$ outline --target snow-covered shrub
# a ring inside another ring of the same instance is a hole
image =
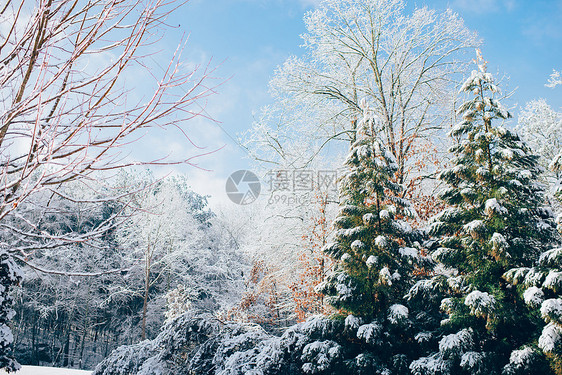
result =
[[[406,301],[418,303],[423,306],[438,306],[443,296],[444,292],[448,289],[446,276],[439,275],[429,279],[422,279],[415,283],[409,290],[405,297]]]
[[[527,274],[532,270],[528,267],[516,267],[518,268],[513,268],[507,271],[503,276],[504,279],[508,282],[514,285],[517,285],[522,283],[525,282]],[[531,284],[529,285],[533,285],[535,284]]]
[[[257,374],[271,375],[278,374],[339,374],[344,366],[352,366],[355,357],[359,354],[356,347],[335,342],[344,338],[346,329],[343,321],[319,317],[311,317],[305,322],[289,327],[281,337],[269,334],[258,325],[219,321],[211,315],[186,313],[166,323],[161,332],[154,340],[119,348],[97,366],[93,375],[156,375],[195,374],[234,375]]]
[[[322,316],[313,316],[308,319],[304,322],[294,327],[305,334],[313,339],[318,339],[323,337],[327,337],[336,335],[343,330],[344,323],[340,320],[330,319],[326,317]]]
[[[113,351],[107,358],[98,364],[93,374],[114,375],[123,375],[136,374],[141,375],[140,369],[141,369],[147,360],[157,355],[158,352],[155,346],[155,342],[149,340],[145,340],[137,344],[126,346],[122,346]],[[148,371],[145,365],[144,373]]]
[[[381,365],[377,357],[370,353],[361,353],[351,360],[347,361],[347,366],[351,373],[361,375],[367,375],[372,374],[381,373]]]

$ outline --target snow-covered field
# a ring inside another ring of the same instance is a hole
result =
[[[91,371],[78,370],[48,367],[28,366],[22,366],[21,370],[15,373],[17,375],[90,375]],[[0,370],[0,375],[8,374],[4,370]]]

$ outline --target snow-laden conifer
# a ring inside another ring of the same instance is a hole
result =
[[[334,241],[325,247],[324,251],[337,260],[339,264],[323,287],[332,305],[349,313],[369,319],[376,317],[385,317],[390,307],[402,298],[410,286],[410,275],[415,267],[429,261],[420,254],[420,249],[405,245],[414,234],[412,228],[400,218],[399,213],[405,213],[409,208],[406,202],[398,196],[402,186],[393,182],[393,178],[398,166],[393,156],[383,145],[377,136],[381,128],[380,122],[364,102],[364,117],[359,123],[359,130],[345,163],[347,170],[341,181],[340,188],[341,210],[334,223],[336,231]]]
[[[439,239],[439,244],[431,253],[432,258],[444,266],[444,274],[415,286],[408,295],[411,300],[432,294],[434,299],[445,297],[440,304],[443,319],[434,332],[435,336],[444,335],[433,354],[415,361],[410,367],[413,373],[432,373],[453,374],[460,373],[460,368],[471,374],[502,373],[519,373],[517,369],[529,367],[521,362],[527,359],[537,362],[540,356],[516,354],[537,335],[536,324],[541,320],[533,308],[544,306],[544,312],[551,320],[559,316],[558,301],[544,301],[544,294],[534,289],[522,296],[501,277],[511,268],[524,267],[526,272],[513,271],[512,276],[531,286],[537,283],[537,277],[545,282],[548,274],[525,280],[532,265],[537,261],[544,248],[557,243],[559,239],[551,211],[545,204],[544,187],[538,182],[542,169],[538,163],[538,158],[515,133],[502,126],[501,122],[512,117],[496,97],[499,91],[491,74],[486,71],[485,63],[479,55],[478,66],[462,86],[462,90],[471,97],[459,107],[458,114],[463,118],[449,133],[457,141],[450,151],[454,154],[451,167],[440,173],[440,179],[448,185],[439,195],[449,207],[434,218],[430,226],[430,233]],[[471,331],[470,344],[458,346],[461,350],[453,356],[445,338],[457,337],[467,330]],[[554,274],[550,276],[548,288],[555,289],[562,285],[562,278]]]
[[[358,338],[363,345],[357,354],[363,355],[349,368],[366,369],[372,355],[376,356],[380,365],[387,369],[407,368],[407,357],[416,350],[411,329],[418,317],[417,312],[410,310],[404,297],[416,278],[416,272],[431,263],[421,246],[415,241],[419,236],[405,220],[410,208],[407,202],[400,197],[402,186],[394,182],[397,165],[391,153],[387,151],[379,137],[382,126],[378,119],[363,102],[364,117],[359,121],[357,134],[345,164],[347,169],[340,183],[340,212],[334,223],[335,234],[333,241],[324,247],[325,252],[336,260],[336,266],[328,277],[322,288],[329,302],[345,317],[349,341],[345,344],[348,349]],[[366,323],[356,326],[355,317],[359,317]]]
[[[529,337],[529,344],[538,347],[537,351],[529,358],[535,360],[546,356],[554,373],[562,375],[562,248],[556,247],[543,252],[540,256],[534,267],[518,267],[511,269],[504,274],[504,279],[512,285],[522,296],[529,309],[533,311],[535,316],[542,318],[542,322],[538,322],[535,334]],[[530,368],[527,362],[523,367],[509,364],[508,368]],[[505,372],[509,374],[522,374],[527,372]]]

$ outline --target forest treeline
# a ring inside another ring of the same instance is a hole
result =
[[[166,311],[188,306],[210,314],[233,305],[240,293],[248,263],[228,230],[208,208],[206,198],[191,191],[182,177],[157,180],[148,173],[124,173],[115,180],[113,188],[126,193],[123,199],[110,202],[96,202],[96,196],[89,196],[90,204],[74,204],[51,194],[37,195],[22,207],[34,221],[37,230],[52,237],[70,231],[76,234],[89,233],[109,219],[116,221],[93,243],[73,242],[70,246],[41,247],[29,252],[28,264],[33,265],[24,268],[23,282],[14,295],[14,328],[15,356],[21,364],[82,368],[91,368],[118,346],[137,342],[145,337],[154,338],[166,318]],[[71,184],[63,193],[68,197],[82,198],[88,193],[77,184]],[[3,230],[3,240],[11,242],[15,246],[21,245],[21,239]],[[141,206],[144,213],[129,216]],[[22,222],[8,223],[24,230]],[[101,195],[104,187],[99,186]]]

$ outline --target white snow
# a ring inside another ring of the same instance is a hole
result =
[[[531,179],[532,177],[532,173],[528,170],[523,170],[519,172],[519,178],[526,179]]]
[[[512,160],[514,156],[514,154],[513,150],[504,148],[500,150],[500,153],[503,158],[507,160]]]
[[[559,265],[562,260],[562,248],[556,248],[549,250],[541,254],[539,261],[540,265],[543,266],[555,266]]]
[[[506,209],[500,204],[498,202],[496,198],[491,198],[486,201],[485,206],[485,211],[486,215],[491,216],[495,213],[498,214],[507,214],[507,209]]]
[[[408,308],[406,306],[399,304],[392,304],[389,309],[388,320],[389,320],[391,324],[397,324],[403,321],[408,318],[409,312]]]
[[[352,242],[351,247],[354,251],[357,251],[364,248],[365,246],[363,242],[359,240],[356,240]]]
[[[382,268],[379,274],[380,279],[382,283],[383,284],[391,286],[392,284],[392,277],[390,271],[388,267],[383,267],[385,268]]]
[[[359,234],[363,229],[362,227],[353,227],[355,228],[346,229],[342,229],[338,230],[337,235],[339,235],[341,237],[345,237],[350,238],[355,236]]]
[[[519,188],[523,187],[523,185],[520,181],[516,179],[513,179],[508,182],[515,187]]]
[[[505,250],[510,247],[509,246],[508,242],[502,234],[495,232],[492,236],[490,240],[492,247],[495,251],[501,251]]]
[[[388,242],[385,236],[380,235],[376,237],[375,241],[375,245],[381,249],[383,249],[387,247],[388,246]]]
[[[371,213],[366,213],[368,214],[364,214],[362,218],[364,224],[367,225],[371,224],[373,223],[373,219],[374,215]]]
[[[412,228],[411,225],[406,222],[402,220],[395,220],[393,223],[393,225],[400,233],[407,234],[412,232]]]
[[[543,287],[550,289],[556,292],[558,290],[559,290],[562,285],[562,272],[551,270],[547,276],[543,284]]]
[[[367,267],[371,268],[374,265],[378,262],[378,257],[376,256],[370,255],[372,256],[369,256],[366,262]]]
[[[532,306],[537,306],[542,303],[544,296],[544,292],[539,288],[535,286],[531,286],[524,292],[523,297],[526,304]]]
[[[465,282],[465,278],[461,275],[457,276],[452,276],[448,278],[447,279],[447,284],[453,291],[458,293],[463,292],[464,292],[467,287],[466,288]]]
[[[463,196],[469,196],[474,195],[475,192],[474,189],[470,188],[471,187],[466,187],[461,190],[460,193]]]
[[[460,366],[464,369],[468,371],[469,371],[477,366],[482,361],[485,356],[484,354],[479,352],[470,351],[465,353],[464,353],[461,358]]]
[[[529,347],[526,347],[520,350],[515,350],[511,353],[510,358],[510,363],[512,364],[519,365],[523,365],[527,363],[535,354],[533,349]]]
[[[11,345],[13,342],[13,334],[11,330],[6,324],[2,323],[0,323],[0,343],[3,345]]]
[[[352,297],[354,292],[355,288],[350,285],[349,286],[349,281],[346,276],[345,274],[341,273],[337,276],[336,281],[337,279],[336,290],[337,292],[339,297],[343,300],[347,299]]]
[[[373,322],[374,323],[365,324],[360,326],[357,332],[357,337],[360,339],[365,340],[365,342],[371,344],[375,343],[381,334],[383,328],[379,323]]]
[[[439,343],[439,351],[447,358],[452,355],[457,355],[463,352],[465,352],[471,349],[473,345],[472,330],[471,328],[467,329],[464,329],[454,334],[447,335],[442,338]]]
[[[477,174],[482,177],[483,177],[489,174],[489,170],[488,169],[483,167],[479,167],[476,171],[476,175]]]
[[[503,186],[501,187],[497,190],[497,193],[501,196],[503,196],[509,191],[504,187]]]
[[[476,235],[480,231],[485,228],[485,226],[483,220],[474,220],[464,225],[463,228],[466,232],[472,235]]]
[[[403,248],[399,248],[399,251],[400,255],[404,257],[419,258],[418,250],[414,248],[408,247],[401,247]]]
[[[433,336],[434,335],[430,332],[421,332],[417,334],[416,334],[414,338],[418,343],[429,342]]]
[[[419,359],[412,362],[409,367],[413,375],[427,375],[448,374],[450,370],[451,365],[450,361],[444,360],[437,355],[434,355],[429,357],[423,357]]]
[[[21,370],[15,373],[17,375],[87,375],[91,374],[91,371],[70,369],[56,368],[51,367],[29,366],[22,366]],[[0,370],[1,375],[8,374],[4,370]]]
[[[547,322],[552,321],[556,321],[562,317],[562,300],[556,298],[553,299],[549,299],[544,301],[541,306],[540,310],[542,318]]]
[[[322,248],[322,252],[325,252],[329,254],[337,254],[337,253],[339,249],[339,244],[336,242],[329,242]]]
[[[441,262],[441,259],[446,259],[447,255],[456,251],[453,249],[448,248],[444,247],[440,247],[432,252],[430,255],[433,260],[437,262]]]
[[[313,374],[322,372],[328,369],[333,360],[341,355],[342,349],[340,345],[330,340],[324,341],[316,341],[308,344],[304,347],[301,359],[305,362],[302,367],[303,372]]]
[[[434,292],[436,288],[436,284],[434,284],[433,279],[428,280],[420,280],[413,285],[410,289],[408,293],[405,297],[407,300],[411,300],[415,298],[428,298]]]
[[[471,308],[471,313],[478,317],[484,317],[488,315],[495,310],[495,304],[496,302],[494,297],[486,292],[475,290],[466,296],[465,301],[465,305]]]
[[[361,325],[362,321],[362,319],[353,315],[348,315],[345,320],[345,327],[350,327],[348,328],[356,329]]]
[[[540,337],[539,336],[538,345],[543,351],[548,353],[553,352],[558,345],[560,341],[562,335],[562,331],[561,327],[556,324],[552,322],[545,326]]]
[[[379,214],[380,219],[384,221],[389,220],[390,220],[391,217],[389,212],[388,211],[383,209],[383,210],[380,211]]]
[[[440,306],[440,310],[450,314],[454,305],[453,300],[450,298],[443,298],[441,301]]]
[[[484,150],[480,149],[478,149],[477,151],[476,149],[475,156],[476,156],[476,160],[482,160],[485,155]],[[478,175],[478,171],[477,169],[477,173]]]
[[[525,274],[524,284],[528,286],[533,286],[531,285],[537,286],[541,283],[545,276],[543,272],[534,268],[532,268]]]

